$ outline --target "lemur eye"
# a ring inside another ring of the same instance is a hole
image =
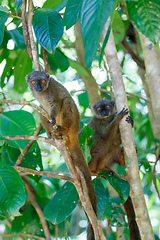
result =
[[[44,78],[42,81],[42,83],[45,83],[46,82]]]
[[[106,108],[109,109],[110,107],[110,105],[107,105]]]
[[[32,81],[32,84],[35,84],[35,81]]]
[[[99,107],[97,107],[97,110],[100,111],[102,109]]]

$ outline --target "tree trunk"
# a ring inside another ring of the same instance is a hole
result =
[[[129,184],[130,182],[131,191],[130,193],[132,200],[134,206],[137,224],[138,224],[142,240],[149,240],[154,239],[154,235],[148,213],[145,201],[143,192],[139,175],[138,163],[134,141],[133,136],[131,125],[127,124],[125,120],[122,120],[120,124],[120,130],[121,134],[122,142],[124,149],[125,155],[126,173]],[[117,111],[120,112],[123,107],[128,107],[126,94],[122,77],[120,66],[118,60],[117,53],[115,45],[112,30],[109,39],[105,49],[105,53],[107,60],[112,80],[116,105],[117,107]],[[108,26],[107,22],[102,35],[104,41]]]

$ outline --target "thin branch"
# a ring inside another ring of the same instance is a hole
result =
[[[21,16],[21,13],[9,13],[6,15],[10,17],[15,17],[15,18],[22,19],[22,17],[20,17]],[[19,15],[20,15],[20,16]]]
[[[121,43],[124,48],[126,51],[127,52],[131,55],[132,59],[136,62],[138,66],[145,70],[145,66],[144,61],[135,54],[130,47],[127,41],[125,40],[127,39],[123,39],[123,41]]]
[[[39,141],[51,144],[51,145],[55,146],[55,139],[51,139],[43,137],[31,135],[12,135],[8,136],[2,136],[5,138],[11,140],[27,139],[30,140]],[[2,140],[0,140],[0,141],[4,141]]]
[[[33,60],[31,48],[30,43],[30,41],[28,29],[26,15],[26,0],[23,0],[22,5],[22,18],[23,34],[25,42],[28,52],[29,55],[32,60]]]
[[[73,183],[73,178],[65,176],[62,175],[63,174],[70,174],[69,172],[65,172],[53,171],[38,171],[31,169],[26,168],[17,166],[13,166],[13,167],[16,171],[20,171],[20,176],[21,174],[21,173],[25,173],[27,175],[35,175],[44,176],[52,178],[60,179],[68,181]],[[56,175],[58,174],[62,174],[60,175]]]
[[[111,78],[109,72],[109,70],[105,61],[104,62],[104,68],[106,69],[107,77],[110,89],[111,98],[114,99],[113,86],[112,88],[111,82]]]
[[[45,68],[45,72],[48,73],[49,73],[50,65],[49,67],[48,61],[48,57],[47,52],[42,46],[43,56],[44,64]]]
[[[23,151],[23,153],[21,153],[16,162],[15,165],[16,166],[20,165],[23,159],[31,147],[35,141],[36,140],[30,140],[26,146],[25,147]],[[42,126],[40,123],[37,129],[34,134],[34,136],[38,136],[42,128]]]
[[[28,177],[23,178],[25,179],[25,184],[26,188],[29,198],[29,199],[31,203],[35,209],[40,219],[44,232],[45,236],[46,236],[46,240],[51,240],[50,234],[47,224],[46,220],[45,220],[43,212],[37,202],[36,202],[34,193],[31,191],[30,184],[27,178]]]
[[[17,235],[24,236],[28,237],[32,239],[33,239],[33,238],[41,240],[46,240],[46,238],[37,236],[38,235],[34,235],[25,233],[20,233]]]
[[[14,100],[8,100],[2,99],[4,100],[0,100],[0,104],[5,104],[3,103],[9,104],[7,103],[22,105],[26,105],[30,106],[35,109],[41,114],[49,120],[52,121],[52,119],[43,109],[39,107],[35,104],[30,101],[20,100],[22,101]]]
[[[30,41],[30,45],[32,53],[33,59],[33,61],[35,68],[36,71],[40,70],[40,68],[38,60],[37,50],[34,42],[34,38],[32,28],[32,24],[33,10],[32,12],[33,8],[33,5],[32,0],[29,0],[28,13],[28,29]]]
[[[147,102],[151,102],[150,101],[143,97],[136,94],[132,93],[126,91],[126,94],[132,96],[136,97],[137,98],[141,99]],[[89,91],[93,90],[91,91],[97,91],[97,89],[95,88],[91,88],[87,89],[89,88],[83,88],[85,89],[76,90],[72,90],[71,93],[74,93],[82,91],[86,91],[91,90]],[[107,92],[105,93],[112,94],[110,93],[112,92],[105,89],[99,89],[98,87],[98,91],[103,92]]]

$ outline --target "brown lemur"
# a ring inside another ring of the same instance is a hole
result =
[[[79,126],[80,119],[78,110],[76,104],[67,90],[63,85],[50,76],[44,72],[40,71],[34,71],[26,76],[27,83],[32,92],[33,96],[38,100],[42,108],[43,108],[53,120],[50,124],[44,116],[40,116],[41,122],[44,127],[49,138],[50,138],[56,133],[60,134],[65,137],[66,141],[74,166],[80,170],[83,174],[85,178],[91,203],[95,212],[97,211],[96,206],[96,196],[94,190],[93,184],[91,180],[91,176],[88,168],[79,145],[78,137],[78,133],[80,125]],[[88,240],[94,240],[94,235],[92,227],[90,221],[89,223],[87,232],[88,236]],[[56,123],[58,127],[53,131],[53,126]]]
[[[119,127],[120,122],[124,116],[128,114],[128,109],[124,108],[123,108],[121,112],[117,114],[116,113],[114,109],[114,101],[107,100],[105,99],[106,100],[101,100],[95,103],[92,107],[94,115],[91,120],[88,124],[87,126],[91,127],[91,128],[96,131],[93,133],[93,138],[94,142],[92,146],[90,151],[91,155],[91,159],[88,165],[89,169],[92,174],[98,173],[100,171],[109,171],[111,167],[114,163],[118,163],[121,167],[125,164],[124,159],[123,150],[120,146],[121,142]],[[127,117],[125,121],[129,122],[131,121],[131,117]]]
[[[123,148],[121,148],[121,140],[119,128],[120,121],[124,118],[123,117],[129,113],[128,109],[124,108],[117,114],[114,109],[114,101],[104,99],[106,100],[101,100],[95,103],[92,107],[94,115],[90,121],[87,126],[91,127],[93,131],[94,129],[93,138],[94,142],[90,150],[91,159],[88,165],[91,174],[96,174],[100,171],[104,171],[111,172],[111,168],[114,163],[118,163],[121,166],[125,165]],[[138,227],[135,218],[135,214],[131,198],[129,196],[128,200],[124,203],[124,207],[127,215],[130,233],[130,240],[141,240],[140,235]],[[125,118],[127,122],[132,124],[133,127],[133,119],[129,116]]]

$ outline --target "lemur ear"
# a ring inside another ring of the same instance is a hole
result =
[[[47,78],[49,78],[49,74],[47,72],[46,74]]]
[[[29,75],[25,75],[27,76],[25,78],[28,83],[29,80]]]
[[[112,106],[116,105],[115,104],[115,103],[112,99],[111,102]]]

